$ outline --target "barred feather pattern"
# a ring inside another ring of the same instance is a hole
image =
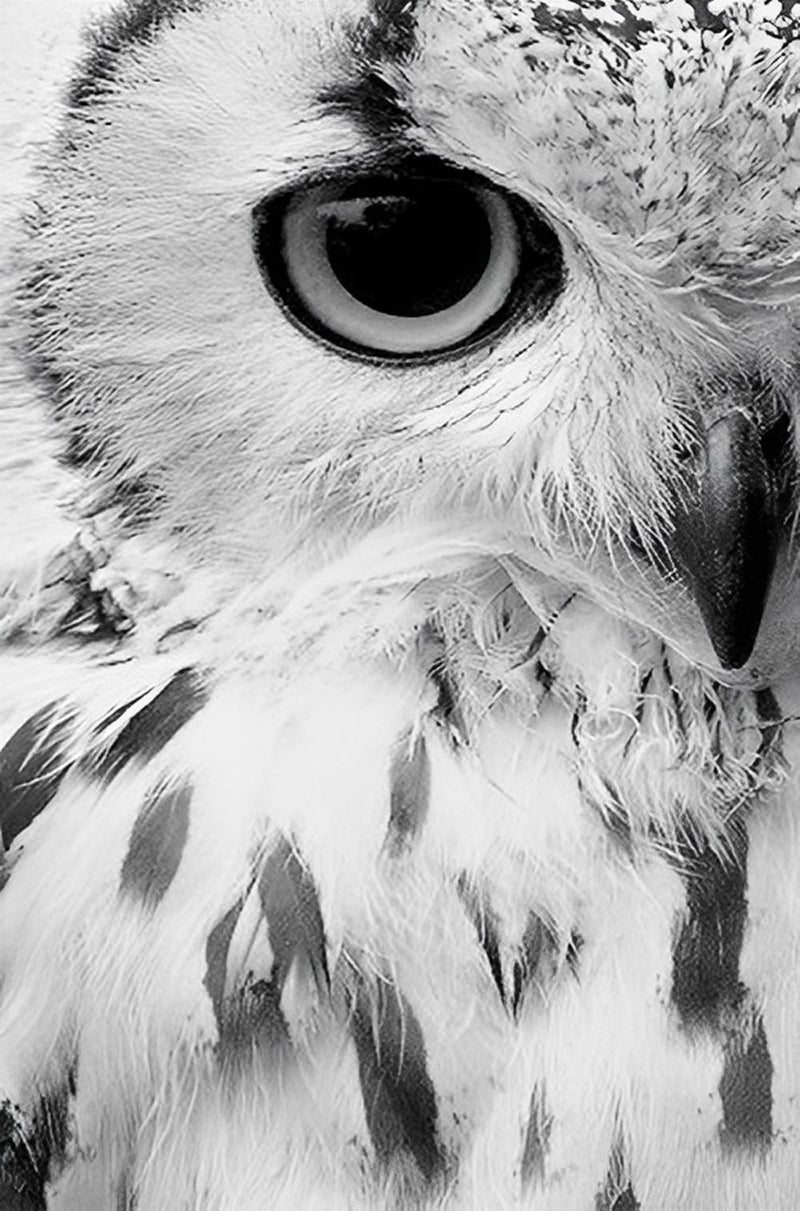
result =
[[[538,617],[513,579],[513,559],[460,553],[461,567],[420,586],[416,567],[375,571],[374,544],[368,562],[327,569],[279,610],[240,598],[165,654],[136,654],[133,638],[83,640],[77,654],[63,635],[61,661],[47,661],[47,702],[36,692],[35,657],[4,658],[4,677],[28,703],[9,724],[0,759],[3,842],[0,1034],[4,1207],[131,1208],[384,1207],[701,1208],[775,1207],[798,1180],[794,1006],[798,994],[797,821],[785,757],[795,738],[780,691],[726,689],[641,632],[571,594]],[[245,628],[255,649],[243,665],[230,636]]]

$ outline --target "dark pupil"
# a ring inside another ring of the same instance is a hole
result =
[[[342,202],[354,199],[363,204],[358,212],[330,218],[326,233],[326,251],[331,268],[345,289],[364,305],[384,314],[413,317],[433,315],[459,302],[483,277],[491,252],[491,228],[485,211],[476,194],[459,185],[443,183],[404,183],[402,188],[390,180],[370,186],[368,190],[355,187],[343,195]]]

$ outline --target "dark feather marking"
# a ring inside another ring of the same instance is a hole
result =
[[[327,89],[319,95],[319,101],[324,107],[346,114],[357,127],[371,140],[379,143],[396,142],[402,134],[410,128],[411,120],[401,104],[395,88],[371,70],[354,82]]]
[[[613,0],[612,7],[620,20],[612,22],[605,14],[609,6],[598,4],[592,0],[584,0],[575,13],[552,9],[548,4],[537,4],[534,8],[532,14],[537,26],[544,32],[570,43],[582,33],[610,42],[616,46],[637,49],[653,35],[652,23],[643,19],[637,12],[637,6],[624,0]],[[602,15],[594,16],[592,9],[602,8]]]
[[[621,799],[619,793],[606,778],[601,778],[606,795],[601,815],[610,835],[627,857],[632,860],[634,856],[631,816]]]
[[[399,1154],[411,1154],[425,1180],[428,1184],[445,1173],[445,1156],[438,1136],[436,1095],[427,1067],[426,1052],[422,1031],[409,1005],[393,985],[379,980],[373,990],[359,982],[353,998],[351,1030],[356,1052],[367,1124],[379,1163],[387,1167]]]
[[[280,837],[265,861],[259,878],[258,889],[274,960],[272,980],[280,996],[292,964],[297,959],[307,959],[319,990],[328,989],[329,982],[323,921],[315,885],[307,869],[287,839]]]
[[[479,942],[486,956],[491,973],[499,993],[501,1000],[505,1005],[505,993],[496,916],[492,909],[469,882],[467,874],[463,873],[458,878],[457,891],[475,927]]]
[[[548,634],[542,626],[536,632],[518,661],[513,667],[521,667],[535,659],[542,647]]]
[[[131,1179],[129,1174],[125,1174],[120,1180],[117,1187],[116,1198],[116,1206],[115,1211],[136,1211],[136,1205],[137,1201],[136,1196],[131,1187]]]
[[[62,1085],[51,1090],[41,1098],[33,1119],[33,1137],[38,1143],[42,1159],[41,1163],[50,1180],[64,1163],[71,1132],[70,1107],[70,1096],[75,1094],[75,1074],[73,1070],[68,1073]]]
[[[722,1146],[726,1150],[742,1150],[767,1151],[772,1141],[772,1082],[773,1068],[763,1021],[760,1015],[756,1015],[752,1020],[728,1031],[724,1047],[724,1068],[719,1087],[723,1113],[723,1119],[719,1129]]]
[[[96,735],[101,735],[111,728],[128,712],[132,712],[136,705],[147,697],[147,691],[143,691],[106,714],[97,726],[96,731]]]
[[[578,978],[578,970],[580,959],[580,953],[586,941],[581,934],[573,930],[568,941],[565,956],[567,964],[575,978]]]
[[[53,1091],[42,1097],[32,1116],[27,1116],[9,1102],[0,1103],[0,1208],[4,1211],[46,1211],[45,1185],[63,1163],[69,1135],[69,1083],[61,1089]]]
[[[446,657],[442,655],[430,665],[429,676],[439,696],[431,714],[449,729],[451,738],[455,744],[468,745],[468,734],[458,699],[458,690],[450,674],[447,664]]]
[[[183,781],[174,786],[158,785],[149,793],[133,827],[127,852],[123,862],[120,880],[120,893],[138,898],[147,908],[155,908],[163,898],[177,873],[188,836],[192,795],[192,787],[187,781]]]
[[[747,834],[741,822],[734,821],[729,830],[729,839],[733,851],[728,859],[720,857],[707,843],[698,851],[685,846],[686,911],[673,947],[672,1001],[685,1028],[718,1028],[723,1012],[740,1001],[739,962],[747,910],[746,883]]]
[[[244,905],[244,897],[241,898],[228,910],[210,932],[206,944],[206,970],[204,978],[204,985],[211,1000],[218,1028],[222,1030],[223,1018],[223,1003],[227,972],[227,960],[232,937]]]
[[[274,1047],[291,1045],[290,1032],[281,1008],[281,989],[275,978],[269,981],[261,979],[255,980],[250,973],[243,984],[225,1007],[220,1035],[223,1062],[229,1063],[241,1056],[250,1057],[255,1039]]]
[[[536,914],[530,911],[521,942],[518,959],[513,966],[513,986],[511,1000],[512,1013],[517,1016],[525,994],[534,981],[542,985],[553,976],[556,970],[559,951],[559,942],[554,930]]]
[[[631,746],[638,737],[642,728],[647,701],[647,694],[654,670],[649,669],[640,680],[637,695],[634,717],[634,727],[624,745],[624,754],[627,758]]]
[[[59,634],[70,634],[93,639],[109,639],[126,635],[135,628],[134,620],[119,604],[108,589],[98,590],[92,587],[92,582],[88,579],[82,584],[75,582],[70,586],[73,594],[71,606],[58,621]]]
[[[576,697],[576,704],[572,715],[570,727],[572,742],[578,750],[580,747],[580,728],[587,709],[587,699],[583,690],[578,689]]]
[[[371,0],[369,13],[358,26],[358,51],[371,63],[400,63],[408,60],[415,50],[416,36],[416,24],[415,11],[417,0]]]
[[[782,714],[780,706],[774,692],[767,686],[754,692],[755,701],[758,717],[761,724],[762,736],[758,756],[762,762],[773,755],[773,751],[776,747],[781,734],[781,726]]]
[[[411,732],[401,738],[393,753],[390,770],[390,805],[387,844],[390,853],[396,857],[418,833],[427,815],[430,796],[430,761],[424,736],[418,732],[411,743]]]
[[[0,1206],[6,1211],[46,1211],[44,1188],[45,1174],[40,1171],[37,1151],[32,1145],[23,1124],[24,1120],[19,1111],[8,1103],[0,1104]]]
[[[739,964],[747,917],[746,874],[748,842],[745,820],[736,817],[727,829],[728,852],[720,857],[707,844],[695,850],[688,841],[683,844],[686,891],[686,910],[674,944],[672,1000],[684,1028],[711,1030],[719,1037],[725,1062],[718,1090],[722,1105],[722,1120],[719,1127],[721,1145],[727,1150],[748,1149],[765,1152],[772,1140],[772,1064],[762,1017],[754,1013],[748,991],[740,979]],[[770,720],[779,718],[779,705],[768,690],[758,704],[760,718]],[[760,755],[764,759],[776,738],[764,729]]]
[[[582,798],[586,805],[597,814],[613,842],[630,861],[634,859],[634,851],[631,816],[621,799],[619,793],[605,777],[599,776],[605,794],[601,803],[587,793],[581,779],[578,779],[579,790]]]
[[[118,75],[121,60],[127,50],[152,43],[163,26],[172,24],[183,14],[201,9],[207,0],[127,0],[124,4],[95,25],[91,32],[90,47],[70,87],[67,99],[71,108],[78,111],[98,103],[111,91]]]
[[[124,766],[134,758],[151,759],[176,735],[207,702],[208,692],[201,675],[195,669],[187,668],[178,671],[163,690],[146,705],[137,711],[105,750],[88,758],[85,764],[86,772],[108,781],[117,775]]]
[[[538,655],[547,637],[547,631],[541,626],[526,647],[521,656],[513,665],[513,669],[522,668],[529,664],[533,665],[532,671],[537,683],[541,685],[546,693],[550,691],[555,680],[554,674],[538,659]]]
[[[412,124],[410,118],[402,106],[396,90],[381,74],[380,65],[405,62],[413,54],[415,43],[415,0],[371,0],[368,14],[354,25],[350,38],[354,56],[361,69],[358,79],[325,90],[319,99],[323,105],[346,113],[370,139],[379,143],[396,143]]]
[[[640,1211],[640,1205],[634,1193],[632,1185],[627,1174],[627,1167],[622,1146],[619,1141],[612,1147],[607,1175],[603,1186],[596,1196],[595,1203],[595,1211]]]
[[[680,691],[674,681],[668,657],[665,650],[662,660],[662,671],[666,681],[675,717],[676,727],[681,738],[682,746],[685,747],[687,740],[687,732],[683,704]]]
[[[229,999],[225,998],[228,958],[231,940],[250,889],[223,915],[209,935],[206,945],[206,968],[204,983],[212,1003],[224,1061],[230,1061],[243,1053],[247,1054],[256,1036],[273,1044],[289,1042],[289,1033],[280,1005],[282,983],[277,974],[272,980],[254,979],[250,973],[244,982]]]
[[[521,1162],[521,1179],[523,1187],[543,1184],[545,1179],[547,1155],[553,1120],[547,1106],[545,1085],[536,1085],[532,1093],[528,1120],[523,1147]]]
[[[36,713],[17,730],[0,752],[0,840],[7,849],[16,837],[28,827],[54,797],[68,767],[60,759],[65,739],[73,721],[71,717],[64,717],[56,722],[58,706],[50,704]]]
[[[556,678],[554,673],[544,666],[541,661],[536,661],[534,668],[534,674],[538,683],[541,685],[545,692],[549,692],[555,683]]]
[[[709,0],[686,0],[694,15],[694,24],[700,29],[715,33],[728,33],[728,27],[724,18],[720,15],[715,14],[710,11]]]

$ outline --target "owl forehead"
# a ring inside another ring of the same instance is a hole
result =
[[[489,0],[296,0],[289,6],[270,0],[138,0],[103,25],[72,91],[73,109],[80,111],[120,89],[127,110],[146,96],[142,121],[148,127],[156,110],[162,136],[176,142],[176,156],[195,139],[205,145],[195,162],[257,201],[256,181],[267,190],[290,186],[304,175],[398,151],[422,151],[468,167],[520,193],[596,250],[598,233],[626,237],[675,284],[684,285],[701,266],[726,287],[740,274],[743,248],[753,276],[779,271],[794,254],[799,230],[800,130],[796,127],[800,6],[783,0],[731,3],[726,0],[553,0],[549,3]],[[159,80],[159,102],[149,80],[153,59]]]
[[[381,62],[408,59],[425,50],[433,29],[445,27],[458,36],[461,46],[486,45],[495,47],[499,55],[527,53],[527,60],[541,70],[562,60],[578,70],[604,64],[616,85],[635,61],[636,53],[655,44],[676,50],[683,58],[699,57],[723,45],[746,57],[753,52],[790,44],[800,37],[800,3],[794,0],[551,0],[545,3],[532,0],[327,0],[295,0],[290,7],[273,0],[128,0],[95,26],[92,47],[74,84],[72,101],[92,100],[113,78],[127,50],[152,42],[191,14],[237,14],[252,37],[268,36],[277,20],[287,33],[317,24],[324,41],[339,25],[348,33],[357,56],[380,66]],[[281,48],[291,54],[292,45]]]
[[[245,40],[258,47],[265,75],[293,69],[309,83],[338,84],[343,73],[384,75],[405,68],[418,87],[421,66],[434,87],[439,72],[452,97],[532,98],[556,87],[573,101],[582,93],[590,100],[604,94],[620,106],[636,107],[635,85],[661,69],[667,88],[693,88],[710,75],[724,78],[726,90],[740,90],[756,74],[761,84],[765,65],[800,38],[800,3],[793,0],[551,0],[547,3],[511,0],[296,0],[287,6],[274,0],[130,0],[96,26],[90,49],[69,95],[74,109],[103,98],[127,74],[126,61],[177,32],[179,42],[191,26],[206,26],[210,37],[217,21],[220,39]],[[782,71],[796,79],[796,54],[773,68],[771,107],[775,107],[775,76]],[[453,67],[461,74],[460,87],[449,77]]]
[[[506,0],[454,4],[449,0],[418,0],[417,4],[380,5],[384,31],[401,18],[406,32],[403,54],[377,68],[394,87],[425,149],[465,163],[520,191],[596,249],[599,232],[627,237],[676,284],[685,284],[702,265],[709,287],[752,273],[777,270],[796,250],[800,180],[800,134],[796,127],[800,6],[775,1],[751,4],[679,0],[528,3]],[[375,44],[392,45],[387,36]]]

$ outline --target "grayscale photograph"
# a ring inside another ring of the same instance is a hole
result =
[[[800,1195],[800,7],[794,0],[0,0],[0,1211],[797,1211]]]

